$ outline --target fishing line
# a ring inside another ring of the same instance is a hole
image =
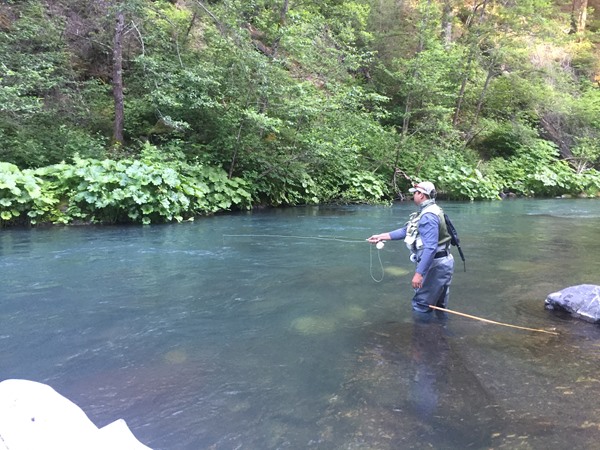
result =
[[[380,267],[381,274],[381,278],[380,279],[376,279],[373,274],[373,247],[371,244],[369,252],[370,260],[370,275],[373,281],[377,283],[383,281],[385,273],[384,270],[381,258],[380,252],[380,248],[378,246],[377,251],[377,255]]]
[[[223,242],[225,245],[225,237],[239,237],[262,238],[278,238],[299,239],[312,240],[333,241],[349,243],[365,243],[368,241],[361,239],[357,239],[339,238],[335,236],[307,236],[289,235],[267,234],[223,234]],[[384,269],[380,254],[380,250],[384,247],[381,245],[377,245],[377,255],[381,272],[381,278],[377,279],[373,274],[373,247],[371,244],[369,248],[370,266],[370,275],[373,280],[378,283],[382,281],[384,277]]]
[[[299,239],[320,240],[333,241],[355,243],[361,242],[362,243],[366,242],[365,240],[353,239],[339,238],[335,236],[306,236],[288,235],[266,234],[223,234],[223,237],[247,237],[270,238],[284,238]]]
[[[520,326],[494,321],[487,319],[467,314],[441,307],[439,307],[423,303],[417,303],[422,306],[426,306],[432,309],[438,310],[458,315],[464,317],[480,321],[487,323],[509,327],[524,330],[545,333],[555,335],[560,335],[556,332],[539,329]]]

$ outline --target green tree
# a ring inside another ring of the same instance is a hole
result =
[[[105,140],[93,126],[89,126],[93,121],[92,114],[86,102],[86,91],[89,85],[91,91],[99,91],[96,82],[81,80],[72,64],[72,55],[65,40],[65,18],[59,14],[53,15],[47,14],[41,2],[28,1],[21,4],[8,5],[3,11],[7,21],[0,33],[0,159],[16,163],[21,167],[36,167],[56,162],[77,152],[86,155],[103,155]]]

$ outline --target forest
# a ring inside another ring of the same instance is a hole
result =
[[[428,179],[436,184],[441,198],[452,200],[491,200],[509,196],[548,197],[599,197],[600,189],[600,0],[0,0],[0,226],[94,223],[154,223],[180,221],[228,210],[330,203],[386,203],[403,198],[411,184]]]

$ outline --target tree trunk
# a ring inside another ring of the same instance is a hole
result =
[[[403,120],[401,136],[406,136],[408,133],[409,125],[410,121],[411,107],[411,95],[410,91],[407,95],[406,99],[404,115]]]
[[[542,137],[555,143],[559,150],[560,156],[564,159],[569,160],[573,158],[573,154],[570,148],[574,145],[573,138],[563,131],[563,128],[561,122],[561,118],[558,114],[550,113],[544,114],[540,121],[541,128],[540,133]]]
[[[471,51],[468,56],[465,69],[464,71],[464,75],[461,82],[461,86],[457,97],[455,109],[452,122],[453,127],[457,125],[461,110],[466,90],[468,80],[468,76],[471,69],[471,65],[473,60],[473,51]]]
[[[450,0],[445,0],[444,3],[442,19],[441,26],[442,28],[441,32],[442,36],[442,40],[445,48],[448,49],[452,42],[452,31],[453,11],[452,6]]]
[[[477,125],[478,121],[483,105],[485,97],[491,81],[496,75],[497,73],[494,62],[491,62],[487,73],[486,79],[478,100],[474,119],[471,126],[471,130]]]
[[[285,25],[287,17],[287,15],[289,7],[289,0],[284,0],[283,3],[280,13],[280,23],[281,25]]]
[[[196,1],[201,8],[209,15],[214,22],[218,28],[222,35],[225,35],[225,27],[217,18],[200,0],[196,0]]]
[[[112,80],[115,114],[113,136],[113,145],[122,145],[124,141],[124,103],[123,80],[123,37],[125,25],[124,11],[119,9],[116,16],[116,21],[113,50],[113,80]]]
[[[571,26],[570,34],[582,33],[585,29],[586,25],[587,15],[588,0],[573,0],[572,3]]]

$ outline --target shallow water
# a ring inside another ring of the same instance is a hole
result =
[[[600,436],[600,410],[596,407],[600,376],[600,327],[544,310],[544,298],[551,292],[580,283],[600,284],[598,272],[600,202],[592,200],[515,200],[489,203],[441,203],[459,230],[467,260],[466,273],[455,249],[456,267],[449,308],[509,324],[557,331],[559,336],[513,329],[453,315],[441,320],[430,314],[425,322],[410,311],[412,265],[402,243],[389,243],[379,252],[363,241],[369,235],[399,227],[415,207],[409,201],[389,208],[365,206],[296,208],[208,217],[192,223],[145,227],[80,227],[0,231],[0,378],[24,378],[47,383],[80,406],[99,427],[123,417],[140,440],[154,449],[374,449],[595,448]]]

